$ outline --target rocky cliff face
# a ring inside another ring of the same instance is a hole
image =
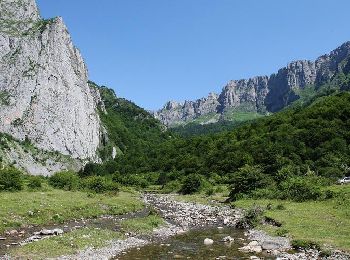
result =
[[[336,49],[329,54],[321,56],[315,61],[311,61],[303,60],[292,62],[285,67],[281,69],[275,74],[268,76],[262,76],[254,77],[249,79],[235,80],[230,81],[223,89],[220,95],[211,94],[208,98],[201,99],[194,101],[187,101],[183,103],[169,102],[160,110],[154,113],[154,116],[168,126],[173,126],[186,123],[209,114],[216,113],[219,117],[228,111],[239,110],[262,113],[271,112],[277,112],[294,101],[299,98],[298,94],[298,90],[302,90],[307,86],[314,85],[316,88],[332,79],[335,74],[341,70],[345,60],[350,58],[350,41]]]
[[[80,53],[74,46],[62,18],[47,20],[41,20],[35,0],[0,0],[0,132],[7,133],[20,140],[29,139],[36,147],[50,151],[56,151],[74,158],[85,159],[96,159],[96,153],[100,140],[100,120],[96,110],[97,102],[94,98],[95,93],[88,85],[87,69]]]

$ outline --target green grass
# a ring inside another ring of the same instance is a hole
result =
[[[239,122],[243,122],[253,120],[265,116],[256,112],[244,111],[240,111],[230,110],[224,113],[224,119],[230,121]]]
[[[334,192],[339,193],[337,197],[333,199],[324,201],[314,201],[298,203],[289,201],[271,200],[254,200],[250,199],[244,200],[240,200],[234,203],[237,207],[248,208],[254,205],[259,205],[265,207],[270,203],[273,209],[265,211],[264,215],[271,218],[283,224],[280,228],[260,225],[258,228],[262,229],[273,235],[277,235],[282,233],[286,233],[293,239],[312,241],[316,242],[322,245],[330,245],[343,250],[350,251],[350,185],[345,186],[335,186],[331,188]],[[283,205],[285,209],[279,210],[275,208],[279,205]]]
[[[141,218],[137,218],[124,220],[120,223],[122,229],[127,232],[133,232],[139,234],[147,234],[152,233],[152,232],[155,228],[159,228],[160,226],[164,224],[164,220],[160,217],[156,215],[149,215],[149,216]]]
[[[26,191],[18,192],[4,192],[0,193],[0,234],[7,230],[31,224],[41,225],[53,223],[60,223],[77,218],[94,218],[106,214],[116,215],[138,210],[142,209],[144,205],[139,199],[137,195],[124,192],[120,192],[116,197],[108,194],[90,194],[83,192],[72,192],[60,190],[53,190],[44,192],[30,192]]]
[[[61,236],[52,237],[45,239],[16,248],[11,251],[9,255],[22,259],[44,259],[64,255],[68,255],[76,253],[80,250],[83,250],[90,247],[99,248],[106,246],[108,242],[114,239],[122,239],[123,237],[120,233],[109,230],[88,228],[85,228],[77,230],[65,234]]]

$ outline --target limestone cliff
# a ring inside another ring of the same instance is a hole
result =
[[[169,102],[160,110],[154,113],[154,116],[168,126],[174,126],[197,120],[206,116],[206,124],[221,117],[226,113],[233,110],[240,110],[259,113],[276,112],[288,105],[299,98],[298,92],[308,86],[312,85],[316,88],[328,82],[335,74],[341,70],[345,60],[350,58],[350,42],[346,42],[329,54],[320,57],[314,61],[303,60],[292,62],[285,67],[281,69],[275,74],[268,76],[259,76],[248,79],[234,80],[230,81],[223,89],[220,95],[211,94],[208,98],[201,99],[194,101],[187,101],[183,103]]]
[[[89,88],[87,68],[79,51],[73,44],[69,33],[61,17],[48,20],[41,19],[36,5],[35,0],[0,0],[0,132],[7,133],[19,140],[27,139],[38,148],[49,151],[56,151],[74,158],[85,159],[97,159],[96,154],[100,141],[100,120],[96,109],[97,103],[94,99],[95,92]]]

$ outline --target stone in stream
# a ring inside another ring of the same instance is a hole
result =
[[[12,236],[13,236],[18,234],[18,231],[16,230],[12,230],[7,233]]]
[[[0,237],[0,241],[1,239],[2,241],[7,239],[3,237]]]
[[[220,241],[224,242],[228,242],[229,243],[234,241],[234,237],[233,239],[231,236],[227,236],[225,237]]]
[[[251,252],[258,253],[262,252],[262,248],[257,241],[253,241],[251,242],[247,245],[238,249],[241,251],[246,252]]]
[[[208,238],[204,239],[204,245],[211,245],[215,242],[211,239]]]
[[[54,229],[53,231],[55,235],[61,235],[65,232],[61,229],[57,228],[58,229]]]
[[[265,250],[277,250],[281,248],[281,244],[277,242],[273,241],[264,241],[261,246],[263,246],[261,247]]]
[[[57,229],[59,228],[51,230],[47,229],[43,229],[39,232],[35,232],[34,235],[49,236],[56,235],[60,235],[64,233],[62,229]]]

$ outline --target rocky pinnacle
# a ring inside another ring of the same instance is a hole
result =
[[[0,0],[0,132],[5,132],[21,140],[28,139],[36,146],[45,150],[55,151],[81,159],[96,159],[96,153],[100,140],[100,121],[92,91],[89,87],[87,68],[79,51],[73,44],[69,33],[61,17],[48,20],[41,20],[35,0]]]

